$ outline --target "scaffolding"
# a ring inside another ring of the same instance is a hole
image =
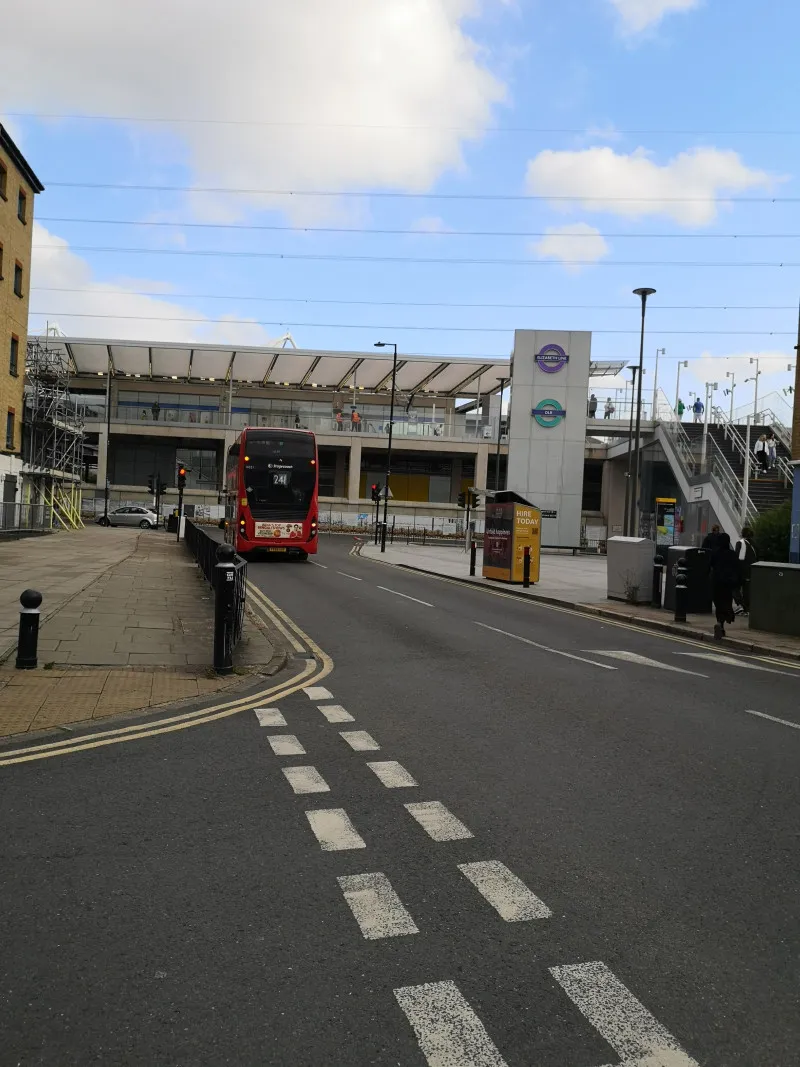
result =
[[[44,506],[49,512],[51,524],[74,530],[81,527],[81,481],[83,470],[85,406],[77,403],[70,395],[70,366],[63,354],[49,347],[46,340],[32,338],[27,346],[25,397],[25,417],[23,425],[23,493],[27,503]]]

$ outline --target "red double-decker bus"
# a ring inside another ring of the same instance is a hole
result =
[[[226,538],[241,556],[263,552],[290,555],[304,559],[318,551],[318,458],[314,433],[305,430],[261,428],[245,428],[229,451],[227,459],[227,477]]]

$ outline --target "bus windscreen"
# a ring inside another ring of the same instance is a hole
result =
[[[313,438],[304,436],[264,437],[248,434],[245,446],[246,456],[244,464],[244,488],[253,517],[290,510],[292,514],[306,514],[311,506],[316,483],[315,448]]]

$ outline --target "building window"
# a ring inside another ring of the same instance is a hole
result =
[[[18,196],[18,217],[21,222],[26,223],[27,221],[27,195],[21,187]]]
[[[7,169],[4,163],[0,160],[0,198],[7,201]]]
[[[8,409],[7,413],[6,428],[6,437],[5,448],[8,450],[13,450],[15,443],[15,411],[12,409]]]
[[[14,276],[14,293],[19,297],[23,297],[23,267],[18,261],[15,263]]]
[[[19,339],[16,335],[12,335],[10,345],[10,353],[9,372],[12,376],[17,377],[18,373],[19,343]]]

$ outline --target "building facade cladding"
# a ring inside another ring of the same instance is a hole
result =
[[[4,128],[0,124],[0,421],[0,475],[15,477],[21,470],[22,425],[31,263],[31,251],[35,195],[42,191],[43,187]]]

